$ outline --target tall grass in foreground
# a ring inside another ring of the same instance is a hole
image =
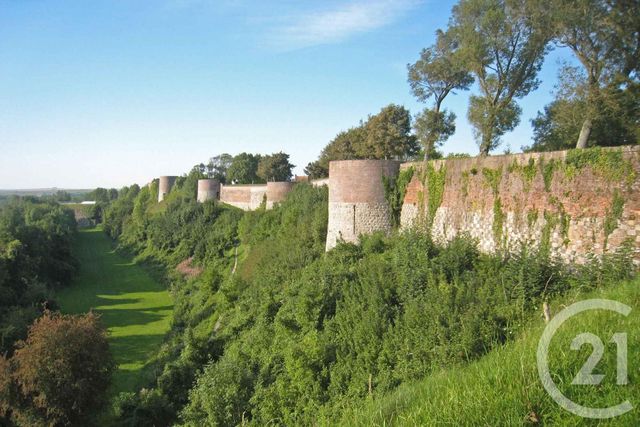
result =
[[[600,310],[586,312],[567,321],[560,329],[552,341],[549,354],[552,375],[561,390],[572,400],[585,406],[604,407],[615,405],[629,399],[636,407],[625,415],[608,420],[587,420],[565,411],[547,395],[538,376],[536,361],[536,349],[544,328],[543,320],[536,318],[532,319],[532,325],[515,341],[497,348],[481,359],[466,366],[442,370],[417,382],[404,384],[392,393],[367,399],[362,405],[344,406],[339,424],[359,426],[386,425],[517,425],[541,423],[551,425],[637,425],[640,420],[640,388],[638,384],[640,363],[640,279],[584,294],[575,293],[551,304],[555,313],[574,302],[590,298],[604,298],[622,302],[632,307],[632,313],[626,318],[617,314]],[[578,351],[570,350],[571,340],[579,333],[590,332],[600,337],[606,345],[605,354],[593,372],[607,375],[599,386],[571,385],[571,381],[593,351],[587,344]],[[616,345],[608,342],[615,332],[626,332],[628,336],[628,386],[616,385]],[[323,425],[335,424],[324,420]]]

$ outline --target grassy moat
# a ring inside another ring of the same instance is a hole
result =
[[[109,237],[99,228],[79,231],[74,246],[74,253],[79,262],[80,268],[77,276],[71,285],[56,294],[62,313],[82,313],[92,310],[100,313],[109,333],[109,344],[118,367],[114,375],[111,390],[112,395],[126,391],[136,391],[144,380],[151,359],[162,343],[165,333],[169,330],[173,309],[173,303],[166,289],[139,266],[115,252]]]

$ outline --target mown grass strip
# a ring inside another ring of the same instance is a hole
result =
[[[165,288],[151,277],[139,266],[115,252],[109,239],[100,228],[79,231],[75,244],[74,252],[80,263],[80,270],[72,285],[56,294],[63,313],[82,313],[92,310],[100,313],[103,321],[109,332],[110,347],[118,366],[117,371],[114,375],[111,391],[112,395],[125,391],[134,391],[144,383],[151,361],[161,344],[170,327],[173,305],[171,298]]]

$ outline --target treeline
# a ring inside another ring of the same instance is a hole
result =
[[[421,51],[419,60],[408,66],[408,82],[413,95],[428,106],[413,117],[404,107],[389,105],[363,123],[340,133],[324,148],[317,160],[308,164],[305,170],[312,177],[328,176],[328,161],[365,158],[381,159],[436,158],[441,156],[439,149],[455,131],[456,114],[446,109],[446,100],[452,93],[477,88],[469,97],[467,119],[473,129],[480,155],[488,155],[500,146],[502,137],[520,123],[521,110],[518,101],[537,89],[540,83],[538,75],[547,54],[553,49],[564,48],[571,52],[579,65],[565,64],[559,68],[554,100],[532,120],[533,144],[521,147],[528,151],[544,151],[603,146],[637,144],[640,140],[640,40],[638,36],[640,9],[639,1],[607,0],[460,0],[453,8],[447,27],[436,31],[434,43]]]
[[[218,180],[224,184],[256,184],[277,181],[290,181],[293,175],[292,171],[295,166],[289,162],[289,155],[283,152],[274,153],[269,155],[255,154],[244,152],[234,156],[225,153],[212,157],[207,164],[202,163],[194,167],[209,178],[213,178]]]
[[[77,268],[77,263],[72,253],[72,242],[76,228],[73,211],[65,208],[48,197],[12,197],[8,203],[0,207],[0,425],[12,426],[69,425],[87,425],[95,422],[93,417],[105,401],[105,393],[115,366],[109,350],[105,331],[96,315],[64,316],[56,312],[55,291],[69,284]]]
[[[143,391],[119,395],[116,404],[119,425],[235,425],[248,422],[253,424],[308,425],[320,420],[334,421],[345,402],[384,392],[444,367],[467,363],[517,335],[541,301],[574,288],[595,287],[629,276],[633,270],[627,253],[616,254],[583,267],[565,267],[541,252],[524,249],[516,254],[481,255],[475,242],[461,237],[444,246],[434,244],[426,235],[407,232],[387,237],[379,234],[363,238],[361,245],[343,244],[325,255],[328,190],[303,184],[297,185],[284,202],[273,209],[248,212],[211,202],[196,204],[191,171],[163,203],[157,204],[153,187],[140,189],[137,194],[123,192],[105,213],[112,237],[118,238],[121,249],[136,253],[138,258],[163,267],[167,271],[176,307],[172,330],[157,359],[156,377]],[[203,272],[196,276],[184,276],[174,268],[186,260]]]
[[[72,240],[75,229],[75,220],[72,211],[65,209],[54,202],[42,201],[35,198],[16,198],[0,207],[0,354],[12,354],[15,341],[26,338],[27,328],[46,308],[55,309],[56,305],[52,298],[53,291],[69,283],[77,267],[71,252]]]

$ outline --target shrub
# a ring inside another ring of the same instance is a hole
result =
[[[30,327],[27,339],[18,343],[11,363],[15,366],[12,376],[19,391],[19,397],[12,407],[12,414],[19,424],[76,425],[86,422],[103,402],[112,372],[115,366],[108,348],[106,333],[99,323],[98,316],[92,313],[78,316],[60,315],[48,311]]]

